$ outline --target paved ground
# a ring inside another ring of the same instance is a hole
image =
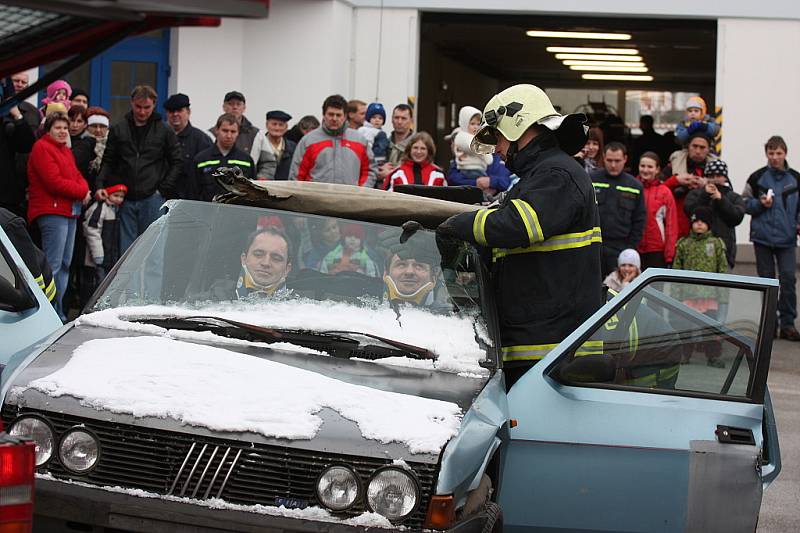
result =
[[[800,456],[800,344],[776,339],[773,349],[768,383],[776,414],[782,458],[782,470],[778,478],[765,493],[762,502],[758,533],[795,533],[800,531]],[[736,274],[755,275],[755,268],[751,265],[736,266]]]

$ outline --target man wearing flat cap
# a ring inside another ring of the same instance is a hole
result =
[[[175,133],[182,150],[183,163],[177,185],[178,198],[200,200],[199,191],[194,179],[194,168],[193,161],[195,156],[202,151],[210,147],[213,143],[206,133],[192,125],[190,121],[191,110],[189,97],[181,92],[170,96],[163,104],[167,117],[167,123]]]
[[[263,152],[269,152],[268,143],[265,133],[250,122],[244,114],[246,107],[245,97],[241,92],[233,90],[225,94],[222,106],[223,113],[229,113],[237,117],[239,124],[239,133],[236,142],[236,147],[249,154],[256,164],[258,179],[266,179],[268,162],[260,157]],[[208,130],[212,136],[216,139],[216,125]]]
[[[288,113],[278,110],[273,110],[266,113],[266,127],[267,135],[266,150],[259,153],[259,160],[265,163],[257,176],[260,179],[287,180],[296,146],[296,142],[284,138],[288,128],[288,121],[292,118]]]

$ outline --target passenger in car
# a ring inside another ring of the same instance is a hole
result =
[[[236,287],[236,297],[240,299],[257,296],[270,296],[286,291],[286,278],[292,269],[292,243],[283,231],[273,226],[269,226],[251,233],[247,240],[247,244],[241,255],[241,272]]]
[[[432,306],[436,301],[435,289],[440,277],[439,254],[434,241],[420,237],[413,236],[403,244],[398,244],[390,247],[385,266],[384,280],[386,288],[385,299],[391,303],[409,303],[420,306]]]

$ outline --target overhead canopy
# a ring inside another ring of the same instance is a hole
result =
[[[219,182],[228,192],[215,198],[216,202],[263,207],[288,211],[338,217],[398,226],[409,220],[417,221],[428,229],[435,229],[441,222],[456,214],[478,210],[479,206],[355,186],[310,182],[286,181],[255,181],[229,175],[224,179],[217,178]]]
[[[20,71],[90,50],[98,44],[119,36],[120,40],[126,36],[172,26],[219,26],[221,16],[230,17],[263,18],[267,16],[268,0],[228,0],[221,2],[209,0],[2,0],[0,8],[0,79]]]

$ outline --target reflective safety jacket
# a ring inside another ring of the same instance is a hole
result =
[[[196,187],[202,200],[210,201],[215,195],[225,192],[217,183],[212,174],[220,167],[238,167],[246,178],[255,180],[256,174],[255,164],[249,154],[234,146],[227,155],[223,155],[215,143],[209,148],[200,152],[194,159]]]
[[[446,222],[447,229],[462,239],[486,248],[491,255],[491,278],[499,315],[502,351],[505,366],[529,366],[539,360],[598,309],[602,303],[601,278],[601,235],[598,212],[592,183],[584,170],[573,158],[562,151],[551,133],[543,132],[516,155],[515,165],[520,181],[509,190],[499,207],[456,215]]]

